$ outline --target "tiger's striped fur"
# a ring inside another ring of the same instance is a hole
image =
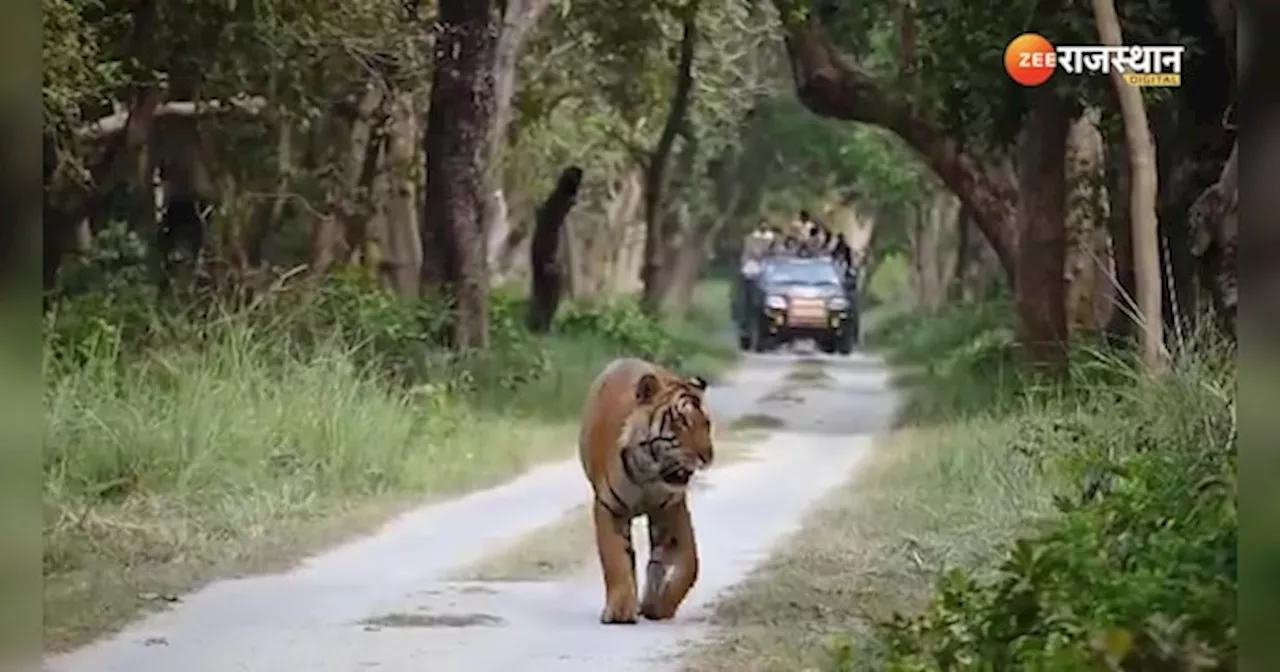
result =
[[[686,498],[687,483],[695,472],[710,465],[714,457],[710,416],[704,406],[705,381],[697,377],[685,379],[650,362],[631,358],[614,360],[591,385],[583,411],[579,447],[583,469],[594,491],[593,517],[598,550],[605,580],[606,602],[600,621],[604,623],[634,623],[640,614],[655,620],[671,618],[697,578],[698,559],[694,534]],[[648,518],[651,549],[643,600],[637,600],[635,552],[631,536],[632,519],[642,515]]]

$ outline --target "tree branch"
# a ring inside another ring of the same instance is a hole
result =
[[[867,73],[841,60],[817,18],[800,12],[788,0],[774,0],[783,21],[786,45],[798,99],[811,111],[820,116],[870,124],[892,131],[921,156],[947,187],[975,213],[975,220],[1008,273],[1013,267],[1016,241],[1017,185],[985,167],[973,156],[965,152],[932,121],[916,113],[907,100],[883,88]]]
[[[267,106],[266,98],[259,96],[244,96],[225,101],[172,101],[156,106],[153,113],[155,119],[167,117],[201,117],[232,113],[251,115],[261,114]],[[130,116],[129,110],[121,109],[110,115],[103,117],[74,131],[78,140],[97,141],[113,137],[126,129]]]
[[[665,187],[667,165],[678,134],[685,123],[692,96],[694,81],[692,70],[698,36],[697,23],[699,0],[689,0],[683,9],[682,30],[676,81],[667,117],[659,138],[645,166],[644,209],[646,234],[642,279],[644,286],[644,306],[650,312],[656,312],[656,297],[652,291],[665,243],[661,235],[662,206]]]

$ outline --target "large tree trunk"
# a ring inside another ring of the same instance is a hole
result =
[[[703,236],[695,234],[695,240],[675,251],[666,271],[670,276],[664,301],[664,313],[672,315],[686,315],[690,307],[694,290],[706,259],[705,240]]]
[[[461,349],[488,347],[488,278],[485,228],[490,179],[489,168],[494,95],[492,71],[498,25],[493,0],[445,0],[439,3],[438,34],[434,44],[434,68],[424,149],[426,157],[424,225],[435,235],[422,237],[434,247],[424,250],[424,255],[433,255],[443,276],[442,290],[453,299],[452,344]]]
[[[915,210],[915,224],[912,237],[916,297],[919,309],[926,313],[933,313],[940,309],[947,295],[947,282],[952,273],[951,261],[955,258],[953,254],[948,254],[948,238],[955,229],[961,205],[952,193],[939,189],[928,200]]]
[[[1097,126],[1100,116],[1098,108],[1089,108],[1071,124],[1068,139],[1066,161],[1067,200],[1065,270],[1068,333],[1073,336],[1087,336],[1095,334],[1104,327],[1110,317],[1111,297],[1110,277],[1113,272],[1110,238],[1106,225],[1109,215],[1109,205],[1103,140]]]
[[[667,216],[665,198],[667,167],[675,141],[685,122],[692,98],[694,80],[692,71],[697,39],[697,17],[700,0],[688,0],[683,9],[682,30],[674,91],[665,123],[656,146],[650,154],[645,172],[644,211],[646,231],[644,261],[641,273],[643,286],[641,306],[650,314],[659,313],[663,299],[662,264],[669,243],[664,226]]]
[[[386,228],[385,233],[386,249],[383,255],[381,270],[385,281],[399,296],[411,299],[419,297],[419,279],[423,258],[417,203],[418,188],[414,179],[414,165],[418,158],[418,118],[412,93],[398,92],[393,99],[388,132],[386,167],[389,184],[389,199],[385,205]]]
[[[608,262],[604,267],[600,288],[611,293],[632,295],[643,291],[643,284],[639,282],[643,271],[645,250],[646,230],[643,218],[643,200],[644,192],[643,171],[634,168],[626,171],[606,208],[605,230],[609,232],[609,239],[603,245]]]
[[[990,244],[1012,286],[1014,276],[1018,223],[1016,184],[1000,171],[985,165],[945,135],[934,121],[923,116],[905,98],[879,86],[865,74],[842,63],[816,17],[798,18],[786,1],[774,0],[784,19],[787,47],[798,97],[807,108],[821,116],[871,124],[893,131],[918,153],[949,189],[959,197]]]
[[[315,143],[327,143],[330,147],[313,147],[314,156],[321,157],[333,151],[338,170],[326,193],[326,206],[312,226],[309,249],[309,270],[315,275],[324,275],[338,262],[353,260],[360,252],[367,235],[366,228],[372,214],[371,192],[381,146],[380,130],[386,99],[384,87],[373,81],[366,83],[349,118],[336,116],[330,120],[329,133],[318,133],[313,139]]]
[[[582,169],[571,165],[562,172],[554,190],[537,210],[530,251],[531,286],[527,320],[528,329],[536,333],[543,333],[549,330],[562,296],[566,263],[559,253],[563,239],[562,233],[564,221],[576,201],[582,178]]]
[[[999,263],[985,238],[981,235],[972,217],[962,209],[960,225],[967,231],[965,235],[965,269],[960,295],[963,300],[974,301],[991,296],[1003,277]]]
[[[697,181],[699,143],[690,122],[682,126],[683,145],[679,154],[679,160],[670,177],[685,195],[674,200],[673,207],[667,207],[662,234],[664,247],[661,256],[664,262],[661,275],[657,280],[658,312],[664,314],[679,314],[687,308],[688,294],[692,289],[707,254],[707,237],[710,223],[694,214],[692,206],[694,189],[688,185]]]
[[[494,111],[490,133],[491,170],[494,183],[488,193],[487,250],[490,268],[501,268],[501,259],[510,231],[510,227],[501,180],[503,155],[507,142],[507,133],[512,117],[512,103],[516,88],[516,79],[519,56],[528,34],[550,4],[549,0],[509,0],[502,5],[501,29],[496,44],[493,70],[494,92]]]
[[[1065,103],[1048,90],[1036,92],[1024,135],[1021,159],[1019,163],[1022,229],[1018,237],[1019,241],[1015,302],[1020,321],[1019,341],[1028,362],[1037,369],[1052,376],[1066,375],[1067,333],[1064,284],[1065,216],[1065,153],[1071,114]]]
[[[1120,101],[1131,173],[1131,221],[1136,277],[1138,305],[1141,317],[1141,346],[1143,362],[1150,372],[1157,372],[1164,368],[1165,354],[1163,341],[1162,290],[1159,245],[1159,228],[1156,214],[1157,180],[1155,150],[1140,89],[1124,84],[1121,73],[1112,71],[1111,79]],[[1104,45],[1118,47],[1124,42],[1113,0],[1091,0],[1100,39]]]

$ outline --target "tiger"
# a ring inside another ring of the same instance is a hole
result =
[[[708,382],[698,376],[683,378],[653,363],[635,357],[611,361],[591,385],[582,412],[579,446],[581,464],[593,491],[592,519],[605,588],[605,605],[599,618],[603,624],[634,624],[640,615],[651,620],[671,619],[697,579],[699,561],[686,490],[694,473],[709,467],[714,459],[711,419],[703,401]],[[633,518],[646,515],[649,525],[650,560],[647,564],[643,599],[637,600],[636,560],[631,531]]]

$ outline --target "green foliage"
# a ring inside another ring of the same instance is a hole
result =
[[[766,162],[764,169],[770,172],[768,186],[776,190],[800,187],[819,190],[829,188],[834,183],[838,189],[856,192],[866,204],[887,209],[897,208],[918,200],[935,181],[927,170],[898,139],[882,129],[817,117],[792,98],[778,98],[757,108],[750,140],[760,147],[754,151]]]
[[[926,316],[907,310],[886,314],[869,321],[865,340],[869,347],[885,349],[891,362],[904,368],[901,384],[909,390],[903,416],[918,424],[953,420],[972,415],[1005,412],[1018,407],[1028,390],[1016,357],[1010,308],[1007,303],[993,301],[974,305],[947,304],[936,316]]]
[[[1235,629],[1237,521],[1235,507],[1235,454],[1231,446],[1203,444],[1223,435],[1204,436],[1195,426],[1176,443],[1157,443],[1148,431],[1128,425],[1117,435],[1113,424],[1091,421],[1061,424],[1055,431],[1072,435],[1049,444],[1078,443],[1093,459],[1093,473],[1110,474],[1105,494],[1081,503],[1062,500],[1064,515],[1041,534],[1019,540],[1007,553],[994,580],[983,581],[956,571],[942,582],[937,599],[926,613],[883,626],[892,662],[888,669],[1098,669],[1114,665],[1126,669],[1228,669],[1237,654]],[[1104,449],[1129,452],[1121,458],[1107,458]],[[1145,453],[1133,455],[1134,447],[1146,444]],[[1092,491],[1097,480],[1087,480],[1086,490]]]
[[[628,299],[617,299],[595,306],[573,305],[564,306],[558,313],[553,328],[559,333],[567,335],[597,334],[618,346],[622,352],[662,364],[679,368],[683,362],[683,356],[677,349],[677,342],[666,329],[645,314],[636,301]]]
[[[1004,71],[1003,52],[1010,40],[1025,32],[1038,32],[1055,45],[1098,44],[1098,36],[1090,4],[1081,1],[1047,2],[1020,0],[1003,3],[958,3],[945,0],[920,0],[913,2],[916,58],[914,80],[902,78],[901,4],[886,12],[886,6],[860,2],[831,2],[823,19],[838,44],[886,87],[898,92],[966,145],[979,150],[999,151],[1008,147],[1020,129],[1032,91],[1015,84]],[[1126,44],[1189,44],[1195,50],[1196,44],[1177,30],[1171,2],[1117,1]],[[1111,85],[1107,77],[1068,77],[1055,76],[1049,85],[1066,98],[1100,106],[1107,112],[1106,124],[1115,124],[1117,109],[1110,103]]]
[[[992,567],[954,567],[940,578],[934,599],[922,613],[901,615],[878,625],[877,670],[949,670],[1233,669],[1236,652],[1236,478],[1235,367],[1229,355],[1206,345],[1178,362],[1168,375],[1156,381],[1139,376],[1125,358],[1096,353],[1076,369],[1071,392],[1018,389],[1029,381],[1017,379],[1004,407],[1020,428],[1008,447],[1010,459],[1063,475],[1075,488],[1056,497],[1059,514],[1037,522],[1034,529],[1003,549]],[[944,356],[920,386],[956,386],[959,369],[966,389],[978,391],[993,368],[988,357],[1002,327],[982,310],[961,321],[954,312],[936,320],[932,330],[909,318],[886,321],[881,337],[905,347],[897,356],[919,362],[931,351]],[[845,649],[839,669],[853,669],[854,656]],[[986,398],[972,410],[1000,408]],[[937,329],[945,318],[956,325]]]
[[[902,247],[906,238],[904,223],[908,211],[939,186],[936,179],[913,152],[896,137],[883,129],[836,120],[824,119],[812,114],[790,95],[780,95],[759,102],[739,138],[742,168],[737,178],[750,195],[736,206],[738,217],[732,230],[739,235],[762,219],[786,220],[802,207],[816,212],[826,205],[853,203],[862,213],[876,217],[875,254],[886,254]],[[736,253],[736,239],[732,235],[725,239],[720,255]]]
[[[86,101],[99,106],[105,102],[108,91],[121,83],[122,70],[120,61],[104,59],[100,39],[101,28],[87,20],[86,14],[102,9],[101,1],[42,0],[42,65],[44,80],[42,88],[42,104],[44,119],[55,126],[61,126],[64,132],[81,121],[79,104]]]
[[[867,278],[861,297],[868,307],[880,305],[898,306],[907,304],[911,297],[911,273],[910,260],[905,254],[898,252],[888,252],[877,265],[871,277]]]
[[[459,393],[516,392],[550,373],[553,365],[549,344],[524,327],[526,303],[523,297],[498,291],[491,298],[491,348],[484,353],[459,353],[443,348],[446,313],[442,304],[432,301],[403,301],[383,291],[361,273],[338,273],[310,291],[304,288],[277,292],[238,310],[219,304],[193,303],[184,308],[157,302],[153,291],[136,284],[122,283],[113,291],[86,293],[65,299],[46,315],[46,373],[55,376],[89,365],[123,367],[148,352],[177,343],[217,342],[232,332],[247,330],[257,339],[280,345],[268,354],[279,361],[311,357],[338,346],[352,361],[399,385],[439,384]],[[605,350],[648,358],[675,366],[680,360],[677,343],[662,325],[642,313],[634,302],[621,300],[595,307],[565,306],[556,319],[555,332],[578,341],[595,341]]]

